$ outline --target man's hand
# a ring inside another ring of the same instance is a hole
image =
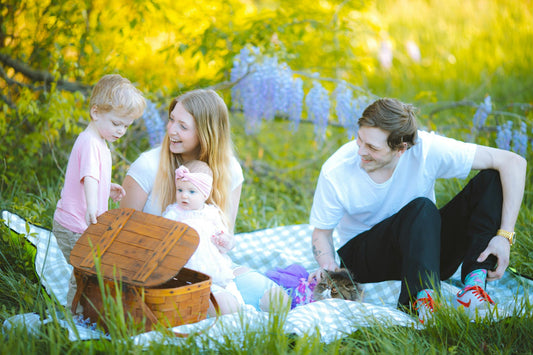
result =
[[[308,278],[308,282],[313,282],[315,279],[317,283],[321,281],[323,274],[324,270],[334,271],[338,269],[339,267],[336,262],[334,262],[330,264],[317,270],[310,274]]]
[[[119,201],[126,195],[126,191],[125,190],[122,186],[115,183],[111,183],[110,188],[110,196],[114,202],[118,202]]]
[[[489,243],[487,247],[479,256],[476,262],[482,262],[486,260],[489,255],[494,255],[497,259],[497,268],[494,270],[488,270],[487,280],[490,281],[496,280],[501,278],[509,264],[510,249],[510,245],[507,239],[501,236],[494,236]]]

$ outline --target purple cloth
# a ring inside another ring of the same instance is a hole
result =
[[[270,270],[266,272],[266,276],[275,282],[279,285],[286,288],[294,288],[298,286],[300,278],[308,278],[309,274],[304,267],[298,264],[293,264],[285,268],[277,268]]]
[[[285,268],[276,268],[266,272],[266,276],[284,288],[291,297],[292,298],[291,309],[299,305],[306,304],[315,301],[311,299],[313,291],[316,284],[314,281],[310,283],[307,281],[309,274],[304,267],[298,264],[293,264]]]

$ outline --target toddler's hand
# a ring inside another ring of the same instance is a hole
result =
[[[87,225],[94,224],[98,223],[97,222],[97,220],[96,211],[91,211],[87,210],[85,218],[86,218],[86,221]]]
[[[126,195],[126,191],[125,190],[122,186],[115,183],[111,183],[110,190],[110,196],[114,202],[118,202],[119,201]]]

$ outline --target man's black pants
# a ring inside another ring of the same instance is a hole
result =
[[[480,264],[476,260],[496,233],[500,225],[503,198],[499,173],[494,170],[483,170],[474,177],[457,196],[439,210],[432,201],[426,198],[416,198],[394,215],[382,221],[369,230],[362,233],[353,238],[337,251],[342,264],[352,272],[355,280],[362,283],[398,280],[402,281],[398,305],[407,307],[421,289],[439,289],[440,281],[451,277],[462,262],[462,282],[467,274],[476,269],[493,270],[496,265],[496,258],[492,255]]]

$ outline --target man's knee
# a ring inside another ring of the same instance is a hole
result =
[[[412,242],[422,242],[424,243],[429,242],[430,239],[435,241],[440,240],[441,224],[441,217],[438,207],[429,199],[424,197],[420,197],[413,200],[405,206],[406,212],[401,218],[408,222],[412,230],[423,231],[423,233],[409,234]]]
[[[399,219],[408,225],[407,233],[400,233],[401,244],[409,245],[412,243],[436,243],[440,241],[441,225],[441,218],[439,210],[436,206],[430,199],[423,197],[419,197],[410,202],[401,210],[401,214],[398,215]]]
[[[472,196],[476,196],[479,198],[485,198],[485,203],[501,206],[503,199],[503,194],[500,176],[499,172],[495,170],[490,169],[480,171],[469,183]],[[486,200],[487,197],[490,200]]]
[[[501,186],[500,175],[498,171],[497,170],[489,169],[485,169],[487,170],[482,170],[477,174],[475,178],[488,185],[492,184],[496,184]]]
[[[415,218],[421,218],[436,219],[440,220],[440,216],[439,211],[436,205],[429,199],[425,197],[416,198],[406,205],[404,209]]]

